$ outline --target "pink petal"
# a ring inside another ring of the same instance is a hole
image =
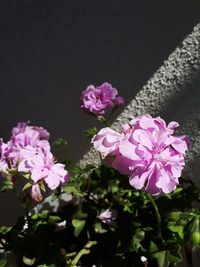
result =
[[[31,191],[31,195],[34,200],[38,202],[42,201],[43,198],[38,184],[34,184],[32,187]]]
[[[51,171],[50,170],[49,174],[45,179],[45,181],[50,189],[53,190],[57,188],[60,184],[60,177]]]
[[[113,160],[111,164],[113,168],[117,170],[122,174],[130,175],[133,171],[129,167],[133,165],[133,161],[123,156],[119,155],[120,156],[115,156],[117,157]]]
[[[153,128],[159,130],[158,126],[155,124],[154,119],[153,119],[150,117],[144,116],[140,119],[139,124],[142,129],[149,129]]]
[[[47,168],[43,167],[44,168],[35,168],[31,170],[31,177],[34,182],[38,182],[40,180],[44,178],[49,174],[49,170]]]
[[[18,167],[18,171],[21,172],[29,172],[30,170],[30,169],[26,162],[28,162],[26,160],[22,160],[19,164]]]
[[[138,175],[132,174],[129,179],[129,181],[130,185],[137,189],[141,189],[144,188],[146,182],[149,176],[152,171],[150,168],[149,170],[148,170],[144,172],[140,175]]]
[[[150,134],[147,131],[138,129],[134,131],[132,135],[133,139],[134,139],[139,143],[145,146],[150,149],[152,149],[152,142]]]
[[[169,123],[167,127],[168,129],[173,130],[177,128],[178,126],[179,128],[179,123],[174,121],[173,121]]]
[[[156,184],[158,179],[158,170],[156,166],[151,173],[149,175],[147,183],[145,187],[145,191],[146,191],[152,195],[159,195],[161,191],[157,186]]]
[[[181,138],[175,137],[174,138],[175,141],[171,144],[172,146],[176,151],[180,153],[185,154],[185,153],[188,148],[188,147],[185,141],[180,139]]]
[[[173,191],[174,189],[175,191],[176,185],[174,180],[171,176],[170,174],[163,169],[161,169],[157,172],[159,172],[158,179],[157,183],[156,181],[156,186],[161,189],[163,193],[169,193]]]
[[[139,158],[135,151],[136,150],[136,146],[129,142],[130,141],[124,140],[120,142],[119,147],[119,152],[125,157],[131,160],[138,160]]]

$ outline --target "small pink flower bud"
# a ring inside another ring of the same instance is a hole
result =
[[[119,96],[115,98],[115,100],[114,104],[116,107],[121,106],[124,104],[124,99],[121,97]]]
[[[38,184],[34,184],[32,187],[31,191],[31,195],[33,199],[37,202],[41,202],[43,198]]]

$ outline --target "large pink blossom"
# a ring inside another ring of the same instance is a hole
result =
[[[96,88],[94,85],[90,85],[82,92],[81,101],[81,107],[84,111],[89,112],[96,115],[104,115],[105,113],[108,109],[112,109],[116,106],[119,106],[123,104],[123,98],[119,97],[117,97],[118,91],[114,88],[113,88],[111,84],[110,84],[106,82]]]
[[[180,125],[176,122],[170,122],[167,126],[164,120],[159,117],[153,119],[149,114],[141,117],[133,119],[122,127],[120,134],[107,128],[101,130],[92,140],[95,148],[101,153],[105,151],[109,153],[104,153],[108,162],[121,173],[130,175],[129,176],[130,185],[137,189],[142,189],[153,195],[158,195],[161,193],[170,193],[176,188],[179,182],[178,179],[180,176],[185,163],[184,159],[188,144],[186,136],[173,136],[174,130]],[[110,132],[112,131],[112,136],[117,136],[113,142],[110,142],[109,151],[107,143],[102,141],[102,140],[110,139]]]

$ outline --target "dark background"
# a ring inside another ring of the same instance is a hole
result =
[[[30,120],[32,124],[45,127],[51,132],[51,141],[58,137],[64,137],[68,142],[68,157],[74,161],[78,160],[89,147],[89,141],[86,141],[82,133],[86,129],[94,125],[94,119],[84,114],[80,109],[79,101],[81,92],[89,84],[99,85],[105,81],[111,82],[125,99],[126,105],[130,101],[169,55],[192,30],[195,25],[200,19],[200,0],[131,0],[124,1],[110,0],[56,0],[29,0],[19,1],[0,0],[0,116],[0,134],[6,141],[9,136],[11,128],[19,121],[25,121]],[[16,202],[14,196],[1,196],[0,215],[0,222],[12,222],[19,211],[18,206],[12,204]]]

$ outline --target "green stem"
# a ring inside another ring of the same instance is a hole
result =
[[[98,152],[101,164],[103,163],[103,159],[102,156],[100,152]]]
[[[161,236],[161,217],[157,206],[153,198],[150,194],[147,193],[148,198],[150,201],[154,209],[156,215],[157,223],[157,227],[158,227],[157,231],[159,236]]]
[[[90,249],[88,249],[92,246],[97,244],[97,242],[95,241],[90,241],[83,247],[84,248],[80,250],[77,254],[72,261],[70,265],[70,267],[76,267],[76,266],[78,262],[82,256],[90,253]]]

